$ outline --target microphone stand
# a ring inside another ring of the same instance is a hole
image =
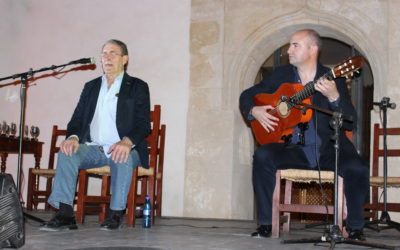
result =
[[[282,243],[285,244],[310,243],[330,243],[330,249],[334,249],[336,244],[344,243],[348,244],[379,248],[384,249],[394,249],[396,248],[391,246],[365,241],[355,240],[343,237],[340,229],[338,225],[338,171],[339,149],[340,145],[339,140],[340,139],[339,132],[343,122],[343,119],[350,121],[352,121],[352,117],[343,114],[339,112],[335,112],[315,106],[304,103],[297,104],[289,104],[293,106],[300,105],[304,107],[295,107],[301,109],[304,113],[306,109],[312,109],[328,114],[332,116],[330,123],[331,126],[334,130],[334,134],[331,138],[336,142],[334,143],[335,155],[334,182],[334,216],[333,225],[328,225],[324,234],[320,237],[292,240],[283,240]]]
[[[56,66],[57,65],[53,65],[49,67],[45,67],[38,70],[29,69],[29,71],[22,73],[15,74],[4,78],[0,78],[0,81],[19,78],[21,79],[21,84],[20,97],[21,101],[20,112],[19,137],[18,157],[17,176],[17,191],[18,195],[21,200],[21,203],[23,203],[21,196],[21,178],[22,164],[22,160],[23,152],[22,154],[23,144],[23,138],[25,127],[25,119],[26,97],[26,90],[28,86],[28,78],[33,76],[36,73],[49,70],[54,70],[58,68],[67,66],[72,64],[83,63],[91,63],[91,61],[86,61],[78,60],[76,61],[72,61],[68,63]],[[40,223],[46,222],[41,219],[27,213],[23,212],[24,217],[31,219]]]
[[[383,171],[384,177],[383,175],[384,183],[383,191],[384,197],[384,208],[379,219],[373,221],[367,222],[365,226],[370,229],[380,232],[382,230],[394,228],[400,231],[400,223],[392,221],[388,212],[387,205],[387,147],[387,108],[389,107],[395,109],[396,105],[394,103],[390,103],[390,98],[384,96],[380,103],[373,103],[374,105],[378,105],[383,114],[383,122],[382,120],[383,128],[383,142],[384,158]],[[382,227],[378,226],[381,224],[386,224],[387,226]],[[376,224],[376,227],[371,226]]]

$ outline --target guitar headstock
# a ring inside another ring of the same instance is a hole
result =
[[[344,77],[348,78],[353,76],[354,72],[358,72],[358,71],[363,65],[365,61],[363,57],[351,57],[349,58],[348,58],[331,69],[331,72],[334,78],[340,77]]]

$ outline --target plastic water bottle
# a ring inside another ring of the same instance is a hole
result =
[[[150,197],[146,196],[145,199],[145,201],[143,211],[142,224],[142,228],[150,228],[151,226],[151,206]]]

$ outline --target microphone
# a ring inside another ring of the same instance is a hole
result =
[[[373,105],[379,106],[381,108],[385,108],[390,107],[388,108],[394,109],[396,108],[396,104],[394,103],[390,103],[390,98],[388,97],[383,97],[381,101],[382,102],[373,102]]]
[[[93,57],[89,57],[91,58],[83,58],[69,62],[68,65],[75,64],[95,64],[95,58]]]

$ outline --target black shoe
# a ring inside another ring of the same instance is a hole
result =
[[[252,233],[251,236],[254,237],[263,237],[267,238],[271,236],[271,234],[272,226],[270,225],[260,225],[257,229],[257,231]]]
[[[355,229],[347,228],[349,236],[348,234],[348,238],[350,239],[355,240],[365,241],[366,239],[363,233],[363,229],[362,228],[360,229]]]
[[[56,213],[54,217],[49,221],[44,223],[40,226],[40,230],[45,231],[55,231],[70,230],[74,230],[78,228],[76,224],[75,218],[74,216],[70,217],[66,217],[59,213]]]
[[[111,208],[106,219],[101,225],[101,230],[105,230],[107,231],[119,229],[121,228],[121,219],[123,216],[123,211],[119,211],[111,210]]]

